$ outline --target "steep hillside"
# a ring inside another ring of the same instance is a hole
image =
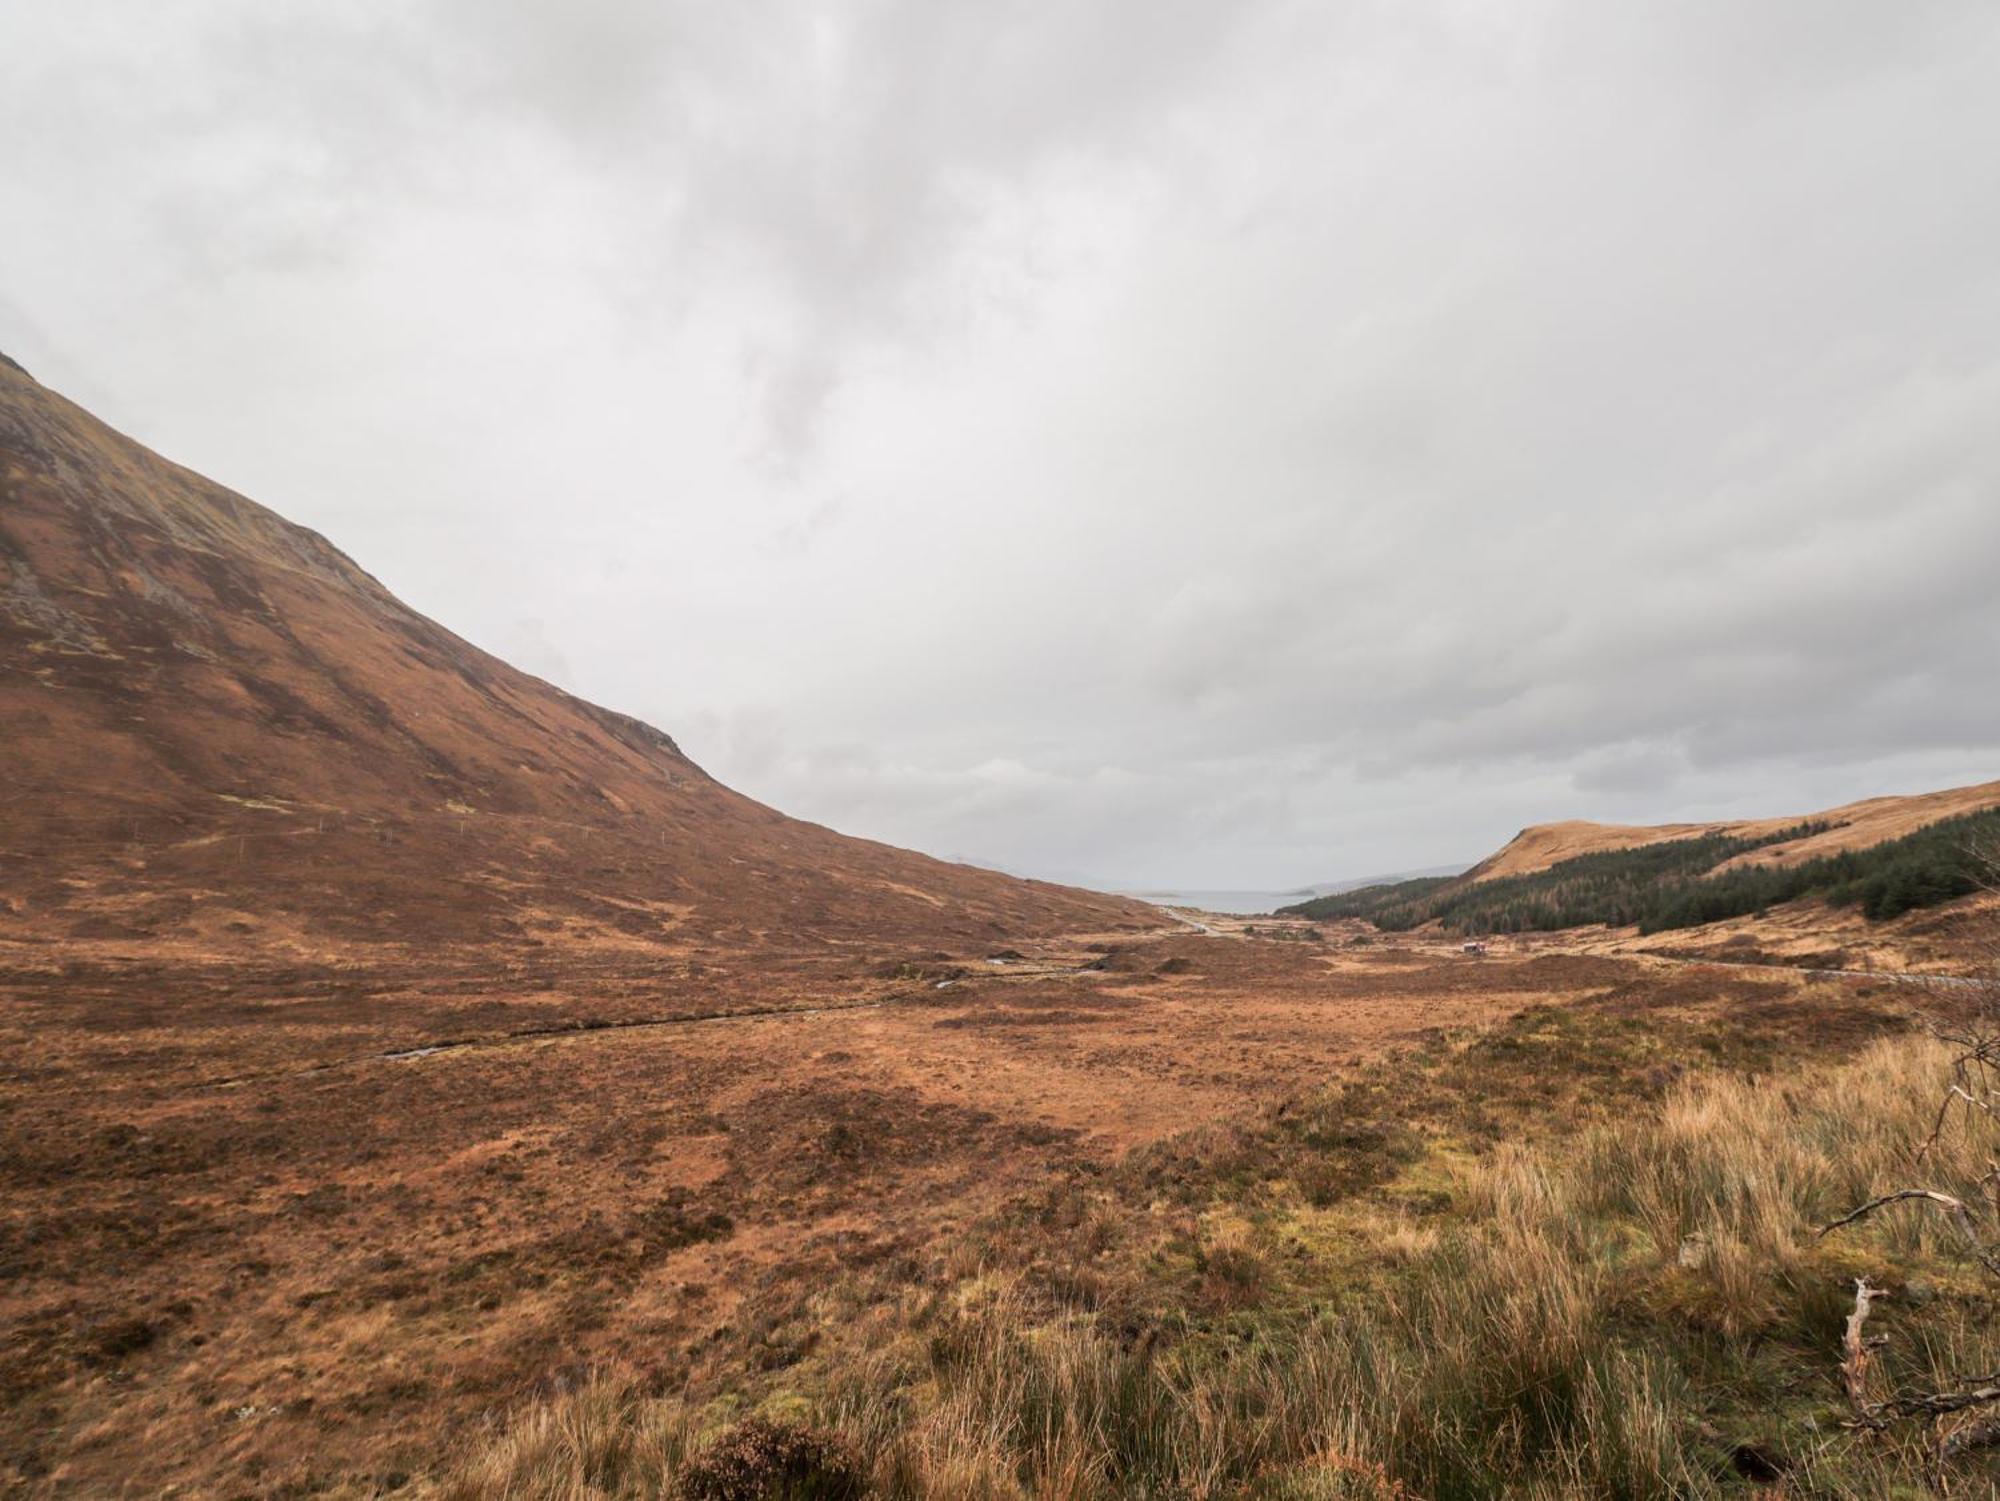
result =
[[[718,785],[653,727],[576,699],[485,654],[405,606],[324,538],[145,450],[0,359],[0,927],[52,937],[266,936],[421,942],[558,932],[793,945],[849,938],[965,938],[1144,922],[1137,904],[948,864],[792,820]]]
[[[1575,820],[1529,826],[1468,874],[1475,881],[1522,875],[1546,869],[1564,860],[1705,835],[1759,841],[1758,847],[1733,858],[1723,869],[1738,865],[1789,866],[1851,850],[1859,850],[1894,839],[1941,820],[2000,806],[2000,780],[1977,785],[1915,795],[1874,797],[1815,813],[1746,820],[1635,826]],[[1795,838],[1763,844],[1774,834],[1802,827],[1814,831]]]
[[[1316,899],[1280,910],[1315,920],[1363,919],[1386,931],[1404,931],[1435,923],[1458,934],[1549,932],[1586,926],[1635,927],[1643,934],[1699,926],[1754,914],[1809,897],[1835,908],[1854,908],[1871,923],[1969,896],[1988,884],[1995,850],[2000,850],[2000,784],[1908,798],[1868,800],[1801,821],[1771,820],[1653,830],[1611,827],[1600,841],[1586,835],[1601,826],[1559,823],[1527,831],[1492,860],[1459,879],[1404,881]]]
[[[1467,871],[1466,879],[1473,882],[1532,873],[1579,856],[1611,852],[1713,832],[1723,826],[1697,823],[1645,826],[1605,824],[1584,820],[1568,820],[1528,826],[1499,850]]]

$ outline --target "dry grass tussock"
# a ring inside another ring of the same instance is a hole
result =
[[[1881,1371],[1888,1386],[1935,1389],[1962,1372],[2000,1367],[1985,1284],[1941,1217],[1889,1212],[1834,1238],[1814,1229],[1913,1174],[1949,1193],[1972,1196],[1989,1170],[1986,1138],[1953,1132],[1915,1162],[1933,1123],[1950,1053],[1926,1037],[1882,1040],[1845,1064],[1766,1081],[1703,1075],[1674,1088],[1645,1118],[1536,1151],[1504,1147],[1456,1167],[1450,1215],[1358,1273],[1350,1264],[1302,1299],[1268,1287],[1256,1309],[1231,1311],[1231,1337],[1130,1345],[1082,1315],[1049,1318],[988,1272],[982,1301],[935,1288],[763,1401],[839,1442],[865,1468],[870,1495],[918,1498],[1266,1497],[1270,1499],[1719,1496],[1780,1472],[1799,1495],[1878,1496],[1933,1483],[1938,1432],[1870,1433],[1843,1426],[1837,1375],[1841,1316],[1857,1274],[1890,1288]],[[744,1405],[639,1399],[600,1382],[532,1407],[470,1444],[434,1495],[554,1501],[675,1495],[695,1456],[730,1432]]]
[[[692,1453],[693,1415],[677,1405],[644,1400],[601,1377],[522,1411],[500,1433],[479,1440],[437,1493],[450,1501],[472,1501],[499,1496],[535,1497],[545,1501],[587,1501],[597,1497],[660,1496],[670,1486]]]

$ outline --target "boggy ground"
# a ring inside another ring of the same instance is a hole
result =
[[[803,1360],[825,1334],[797,1312],[815,1288],[859,1276],[882,1288],[916,1277],[964,1226],[1153,1150],[1170,1198],[1173,1154],[1153,1148],[1205,1123],[1256,1116],[1385,1055],[1548,1007],[1700,1019],[1755,1008],[1760,1032],[1818,1041],[1882,1030],[1895,1007],[1851,984],[1829,1028],[1825,983],[1550,950],[1478,960],[1423,941],[1368,940],[1251,921],[1214,934],[1081,935],[1020,951],[731,955],[630,948],[538,949],[501,968],[481,953],[375,951],[336,962],[234,967],[213,950],[144,958],[83,944],[6,956],[0,1062],[0,1477],[29,1495],[389,1494],[485,1418],[587,1371],[613,1371],[649,1390],[708,1391]],[[1586,1104],[1589,1069],[1533,1084],[1535,1104],[1557,1122]],[[1362,1178],[1377,1139],[1365,1133],[1347,1148]]]

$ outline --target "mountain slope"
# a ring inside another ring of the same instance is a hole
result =
[[[1990,853],[2000,843],[2000,783],[1912,797],[1869,799],[1813,817],[1650,829],[1570,823],[1533,827],[1464,878],[1407,881],[1308,901],[1282,911],[1315,919],[1360,918],[1393,932],[1435,923],[1454,933],[1514,933],[1602,925],[1647,933],[1705,925],[1758,913],[1811,896],[1825,906],[1855,908],[1871,922],[1976,894],[1986,882]]]
[[[1471,870],[1469,879],[1479,881],[1533,873],[1572,858],[1712,834],[1731,838],[1762,840],[1788,829],[1811,827],[1815,832],[1760,846],[1728,861],[1722,869],[1746,865],[1788,866],[1844,851],[1864,849],[1948,818],[2000,806],[2000,780],[1976,785],[1922,794],[1868,798],[1816,813],[1759,819],[1645,826],[1614,825],[1575,820],[1530,826]]]
[[[1041,932],[1144,921],[1137,904],[933,860],[787,818],[714,782],[663,733],[521,673],[410,610],[324,538],[149,452],[0,360],[0,916],[37,924],[57,913],[85,937],[204,933],[203,914],[288,932],[408,942],[585,929],[651,940],[673,935],[765,944]]]

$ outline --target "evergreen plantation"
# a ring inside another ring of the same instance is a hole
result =
[[[1978,888],[1981,852],[2000,847],[2000,808],[1939,821],[1894,840],[1786,866],[1751,865],[1719,870],[1730,859],[1755,849],[1805,838],[1834,826],[1805,822],[1756,839],[1715,833],[1574,857],[1539,871],[1476,882],[1461,877],[1412,880],[1323,897],[1281,909],[1284,914],[1316,919],[1362,918],[1387,931],[1405,931],[1434,920],[1456,934],[1550,931],[1585,925],[1636,926],[1644,933],[1685,928],[1752,913],[1811,895],[1838,906],[1858,905],[1869,920],[1881,920],[1968,894]]]

